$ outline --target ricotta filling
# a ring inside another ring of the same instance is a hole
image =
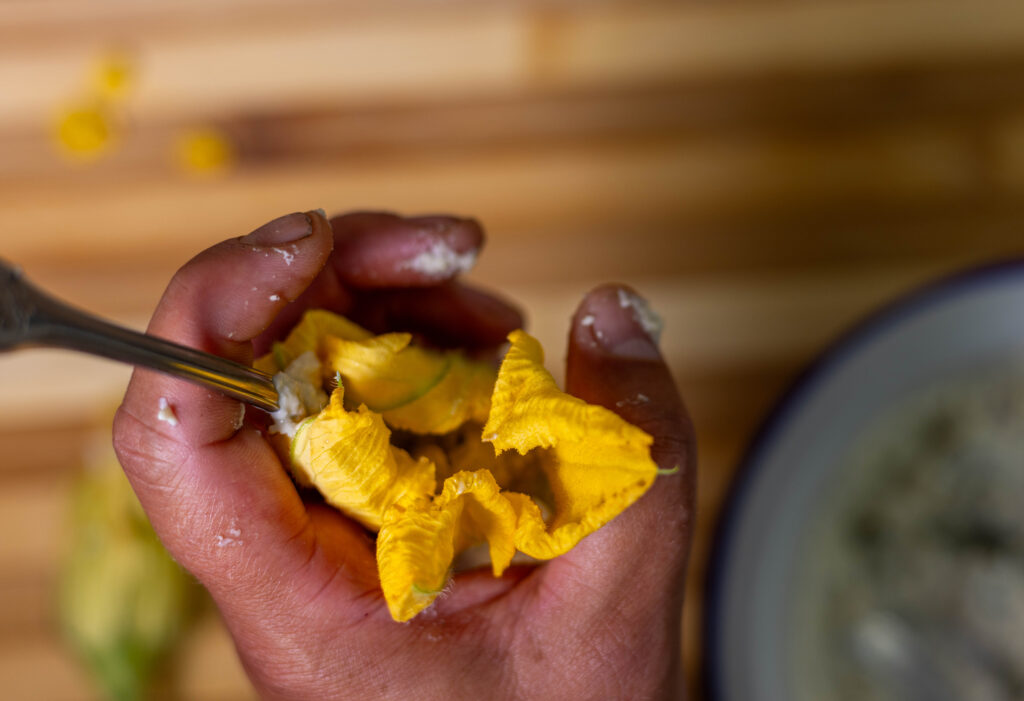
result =
[[[294,436],[299,424],[308,417],[320,412],[327,404],[328,398],[322,387],[320,361],[312,351],[307,351],[291,362],[285,370],[276,374],[273,379],[278,395],[278,409],[270,414],[274,423],[268,428],[271,434],[283,434],[290,438]]]

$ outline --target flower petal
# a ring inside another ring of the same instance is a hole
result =
[[[509,563],[515,551],[514,538],[516,514],[489,471],[481,470],[474,472],[459,472],[446,480],[442,492],[431,501],[423,500],[396,505],[388,511],[377,540],[377,557],[382,589],[392,616],[397,621],[407,621],[432,603],[447,583],[452,562],[456,554],[469,547],[484,542],[488,542],[494,576],[500,576]]]
[[[455,430],[468,421],[485,422],[490,410],[490,396],[494,386],[496,372],[489,364],[468,359],[462,353],[450,352],[445,354],[449,361],[449,368],[439,382],[417,399],[403,406],[384,412],[384,418],[391,426],[414,433],[441,435]]]
[[[543,352],[538,342],[523,331],[515,331],[508,337],[512,343],[499,372],[493,396],[490,417],[483,431],[483,439],[492,443],[498,452],[514,449],[523,454],[537,448],[550,448],[542,463],[554,500],[555,512],[550,524],[545,524],[538,507],[509,494],[518,514],[516,546],[530,556],[546,559],[565,553],[584,537],[612,519],[642,495],[652,485],[658,469],[650,456],[651,436],[603,407],[589,404],[560,390],[543,366]]]
[[[351,400],[364,403],[373,411],[384,412],[403,406],[420,398],[438,384],[448,372],[451,364],[450,357],[435,351],[409,345],[413,337],[407,333],[391,333],[362,340],[349,340],[333,337],[326,337],[322,343],[325,355],[333,370],[342,376]]]
[[[292,444],[291,463],[299,481],[315,486],[327,502],[372,530],[380,528],[385,512],[395,503],[430,497],[435,489],[434,465],[425,458],[414,460],[407,452],[390,444],[391,433],[379,415],[362,406],[357,411],[349,412],[343,407],[344,390],[340,386],[332,395],[330,405],[315,417],[303,423],[297,431]]]
[[[325,338],[330,337],[353,340],[362,340],[370,338],[374,335],[358,325],[339,315],[323,310],[309,310],[303,316],[299,323],[294,327],[285,340],[274,344],[272,352],[256,360],[254,368],[272,374],[285,369],[297,357],[308,351],[312,351],[322,358],[321,343]]]
[[[480,440],[482,424],[474,422],[467,422],[453,432],[439,436],[421,436],[406,447],[413,457],[425,456],[435,463],[437,481],[442,481],[457,472],[487,469],[502,489],[524,493],[549,505],[553,502],[543,465],[547,458],[547,451],[539,448],[523,455],[511,450],[497,455],[493,446]]]
[[[326,362],[324,376],[337,371],[345,381],[350,402],[362,402],[372,409],[382,413],[390,426],[414,433],[440,435],[451,432],[469,420],[483,423],[487,419],[496,372],[489,363],[474,361],[457,351],[441,352],[410,345],[411,335],[403,333],[393,333],[377,336],[341,316],[321,310],[310,310],[283,342],[275,343],[272,352],[258,359],[253,367],[271,374],[284,370],[298,357],[308,351],[313,351]]]

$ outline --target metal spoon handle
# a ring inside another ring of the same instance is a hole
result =
[[[35,346],[56,347],[78,351],[160,371],[203,385],[267,411],[278,409],[278,395],[271,376],[233,361],[119,326],[72,307],[48,295],[29,283],[18,268],[0,261],[0,351]]]

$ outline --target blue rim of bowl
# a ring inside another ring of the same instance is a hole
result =
[[[900,295],[863,316],[835,339],[791,381],[759,427],[745,450],[716,523],[704,592],[705,603],[702,624],[702,658],[699,685],[707,701],[727,701],[722,693],[721,670],[718,648],[720,643],[723,599],[722,589],[736,525],[749,496],[749,489],[765,455],[805,397],[817,388],[833,369],[882,332],[905,319],[967,291],[997,283],[1024,273],[1024,257],[983,264],[940,277]]]

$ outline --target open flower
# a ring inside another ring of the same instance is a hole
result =
[[[413,345],[410,334],[395,333],[376,336],[345,319],[323,311],[309,312],[288,337],[257,363],[257,368],[278,372],[282,409],[270,431],[293,434],[286,457],[297,482],[315,487],[329,503],[377,533],[377,561],[383,593],[394,620],[406,621],[431,604],[447,584],[455,556],[472,546],[487,545],[494,575],[500,576],[517,550],[540,560],[558,556],[623,511],[650,487],[659,471],[650,456],[651,437],[612,412],[562,392],[544,366],[541,344],[521,330],[509,335],[510,346],[499,370],[454,351],[441,352]],[[318,381],[335,387],[326,406],[309,406],[320,387],[302,388]],[[319,362],[319,378],[302,369],[308,366],[312,353]]]

